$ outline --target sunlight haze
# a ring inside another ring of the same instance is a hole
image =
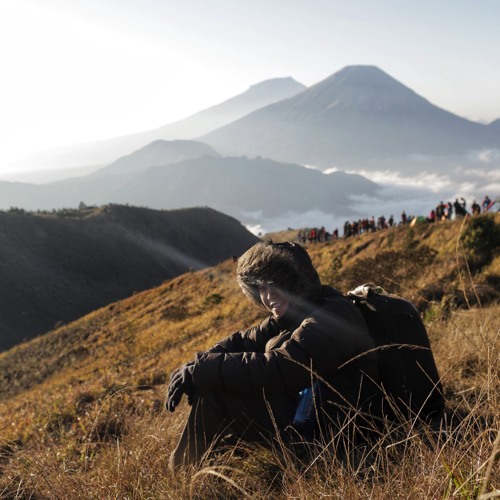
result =
[[[0,7],[0,36],[3,72],[0,87],[0,173],[16,170],[15,163],[31,152],[68,144],[108,138],[155,128],[188,116],[243,92],[251,85],[270,78],[289,76],[307,86],[317,83],[347,65],[368,64],[377,66],[434,104],[460,116],[487,123],[500,117],[500,67],[498,63],[500,3],[496,0],[452,0],[412,2],[408,0],[355,1],[321,0],[312,3],[298,0],[211,1],[191,0],[180,2],[169,0],[81,0],[5,0]]]

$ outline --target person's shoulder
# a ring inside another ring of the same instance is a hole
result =
[[[359,312],[352,300],[338,290],[330,286],[323,285],[321,300],[316,311],[312,314],[315,315],[329,313],[334,315],[338,315],[346,317],[358,316]]]
[[[323,286],[321,301],[319,302],[317,306],[301,324],[300,333],[301,338],[305,338],[309,331],[321,332],[331,339],[349,339],[351,340],[364,338],[363,343],[369,338],[366,322],[364,320],[361,312],[351,300],[335,288]]]
[[[338,290],[330,286],[324,285],[323,284],[322,289],[321,298],[318,307],[320,309],[332,307],[337,304],[344,304],[349,303],[349,301],[344,294],[343,294]]]
[[[279,323],[278,320],[271,315],[270,315],[265,318],[258,324],[253,328],[260,330],[262,332],[271,332],[271,333],[282,330]]]

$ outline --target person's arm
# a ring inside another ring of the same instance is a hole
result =
[[[233,393],[262,393],[263,390],[270,394],[295,394],[310,383],[311,378],[309,354],[301,348],[297,342],[290,340],[280,348],[266,353],[260,352],[214,353],[200,353],[196,356],[193,374],[194,383],[197,389]]]
[[[328,367],[334,367],[340,363],[336,359],[335,349],[331,352],[325,351],[325,341],[322,337],[321,330],[315,322],[308,319],[302,323],[298,329],[294,331],[290,338],[279,347],[268,352],[208,353],[200,353],[196,356],[193,374],[193,379],[197,389],[233,393],[260,393],[264,390],[267,394],[296,394],[302,389],[310,384],[313,377],[313,370],[325,369],[323,359],[328,360]]]
[[[266,344],[270,338],[274,336],[277,332],[271,319],[267,318],[251,329],[244,331],[238,331],[226,337],[210,348],[205,352],[210,353],[231,353],[254,352],[264,352]]]
[[[311,384],[311,380],[317,375],[333,381],[341,372],[341,367],[345,362],[351,368],[350,360],[357,359],[356,364],[363,365],[366,361],[367,367],[373,363],[372,354],[366,354],[374,347],[361,315],[349,316],[321,312],[317,315],[306,319],[280,347],[264,353],[258,352],[223,353],[198,353],[193,370],[193,380],[197,389],[221,392],[245,393],[294,394]]]
[[[236,357],[245,353],[257,354],[258,351],[264,352],[267,341],[279,330],[273,320],[268,318],[250,330],[244,331],[236,332],[222,340],[207,351],[203,352],[197,354],[194,360],[189,361],[180,367],[172,374],[167,392],[166,406],[169,411],[174,412],[179,403],[183,394],[187,394],[189,403],[197,388],[194,382],[194,370],[196,363],[207,357],[219,357],[227,355]]]

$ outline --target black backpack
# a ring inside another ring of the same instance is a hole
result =
[[[379,410],[385,417],[404,421],[416,417],[427,420],[440,416],[444,408],[444,398],[439,376],[425,327],[415,306],[403,298],[388,294],[381,288],[368,283],[359,287],[347,294],[347,298],[353,302],[362,313],[377,347],[379,358],[378,364],[380,380],[380,389],[383,393],[382,406]]]

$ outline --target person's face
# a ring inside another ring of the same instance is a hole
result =
[[[272,285],[266,284],[259,287],[259,291],[261,300],[266,309],[267,309],[272,313],[275,318],[282,318],[288,309],[289,305],[289,301],[287,297],[283,291]]]

